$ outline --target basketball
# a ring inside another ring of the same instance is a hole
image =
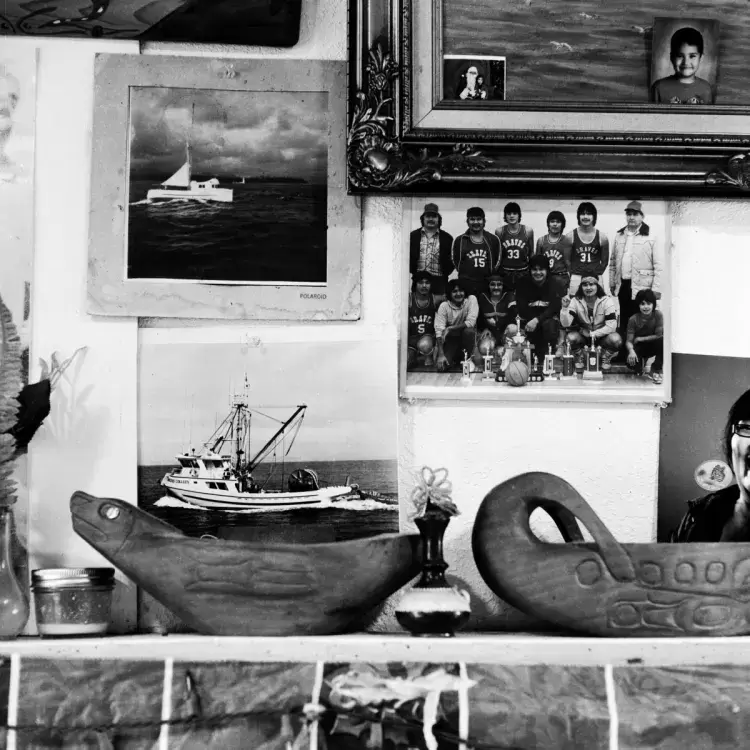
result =
[[[505,371],[505,381],[510,385],[516,387],[523,386],[528,382],[529,376],[529,368],[524,362],[516,360],[510,363]]]
[[[422,335],[417,342],[417,349],[421,354],[428,355],[432,353],[434,348],[434,341],[432,335]]]

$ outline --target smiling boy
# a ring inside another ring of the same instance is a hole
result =
[[[712,88],[708,81],[697,76],[704,55],[704,39],[699,31],[690,27],[679,28],[673,35],[670,44],[670,60],[674,69],[674,74],[656,81],[652,88],[652,100],[657,103],[680,104],[714,104],[714,96]]]

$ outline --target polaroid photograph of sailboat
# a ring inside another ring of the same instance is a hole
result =
[[[142,58],[129,55],[98,55],[90,232],[89,309],[92,314],[206,318],[247,318],[293,320],[358,319],[360,311],[361,210],[354,197],[346,196],[344,143],[345,115],[343,63],[313,61],[302,70],[295,61]]]

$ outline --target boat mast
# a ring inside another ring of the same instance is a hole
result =
[[[265,456],[269,449],[275,445],[279,437],[286,431],[289,426],[299,418],[302,418],[307,407],[306,405],[299,405],[295,411],[282,425],[277,431],[255,455],[251,460],[247,462],[246,467],[247,471],[252,472],[255,468]]]

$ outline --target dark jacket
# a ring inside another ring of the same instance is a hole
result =
[[[733,516],[735,503],[739,497],[739,487],[734,484],[730,486],[688,502],[688,509],[677,528],[670,533],[669,542],[719,542],[725,525]]]
[[[441,229],[439,231],[439,260],[443,278],[447,284],[449,274],[454,270],[451,258],[451,251],[453,240],[453,236]],[[409,273],[414,274],[417,270],[419,259],[420,243],[422,228],[414,230],[410,233]]]
[[[561,300],[552,287],[549,274],[541,286],[537,286],[530,277],[523,278],[518,284],[516,292],[516,307],[517,313],[523,321],[527,322],[536,317],[541,322],[552,318],[560,312],[561,306]]]

